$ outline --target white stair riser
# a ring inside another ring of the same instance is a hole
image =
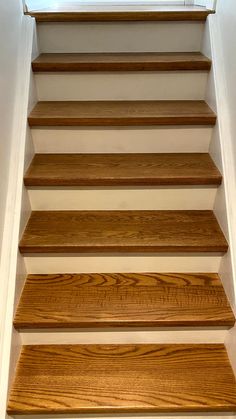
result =
[[[173,273],[177,272],[182,273],[186,272],[193,273],[205,272],[214,273],[219,271],[222,254],[191,254],[187,253],[183,254],[147,254],[143,253],[137,254],[131,254],[127,253],[123,254],[95,254],[91,253],[69,254],[29,254],[24,257],[26,268],[28,274],[38,274],[67,273],[88,273],[125,272],[166,272]]]
[[[53,329],[46,330],[42,329],[23,331],[23,329],[20,333],[22,340],[22,344],[28,345],[43,344],[110,344],[112,341],[112,344],[163,344],[184,343],[188,344],[197,343],[195,344],[203,343],[207,344],[214,343],[224,343],[227,333],[227,329],[223,328],[194,328],[168,328],[164,329],[158,328],[128,328],[124,329],[120,328],[109,328],[69,330]]]
[[[90,73],[37,73],[35,76],[38,95],[38,99],[44,101],[48,101],[52,100],[56,101],[93,100],[203,100],[205,97],[206,85],[208,73],[200,71],[196,72],[150,72],[104,73]]]
[[[189,52],[200,51],[204,26],[204,22],[130,22],[76,23],[65,23],[41,23],[37,25],[37,30],[39,38],[39,43],[40,51],[46,53],[71,53],[82,52],[86,53],[97,52],[153,52],[157,51],[166,52]]]
[[[154,127],[143,127],[138,127],[60,127],[36,127],[31,130],[36,153],[160,153],[169,152],[173,153],[190,152],[208,152],[212,133],[212,127],[190,126]]]
[[[179,187],[167,187],[147,188],[143,187],[137,188],[110,188],[96,187],[92,188],[48,187],[28,188],[29,196],[32,210],[133,210],[213,210],[217,187]]]

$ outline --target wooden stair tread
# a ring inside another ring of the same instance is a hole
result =
[[[219,252],[226,252],[228,245],[212,211],[134,211],[33,211],[20,242],[20,249],[22,253],[53,253],[94,252]]]
[[[30,186],[78,186],[89,185],[93,186],[106,185],[216,185],[221,183],[221,175],[208,154],[191,153],[164,153],[162,154],[36,154],[33,159],[31,164],[26,173],[24,179],[25,185]]]
[[[73,22],[88,21],[92,22],[109,21],[205,21],[209,14],[214,13],[214,12],[203,7],[193,6],[145,6],[145,8],[138,8],[138,5],[135,9],[131,7],[122,6],[122,8],[113,6],[104,6],[98,11],[97,7],[72,3],[70,5],[68,2],[63,4],[46,8],[39,10],[33,10],[25,13],[35,18],[37,22]]]
[[[67,53],[49,53],[41,54],[33,61],[32,65],[33,71],[37,72],[82,71],[156,71],[197,70],[209,70],[211,66],[211,62],[209,59],[199,52],[187,52],[173,53],[170,52],[166,53],[75,53],[71,54]]]
[[[214,125],[216,121],[216,115],[204,101],[61,101],[43,101],[37,103],[29,117],[29,126],[76,126],[83,125],[87,126],[122,125],[204,125]]]
[[[147,273],[121,273],[97,274],[72,274],[28,275],[16,313],[14,321],[15,328],[20,329],[48,328],[121,327],[134,326],[138,327],[213,326],[233,326],[235,322],[234,316],[226,297],[222,284],[217,274],[181,274]]]
[[[8,414],[50,414],[125,413],[192,412],[196,411],[201,412],[232,411],[236,410],[236,382],[223,344],[127,344],[125,345],[41,345],[24,346],[19,360],[15,379],[11,388],[8,406]]]

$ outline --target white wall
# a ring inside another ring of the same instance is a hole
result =
[[[28,99],[30,80],[30,69],[33,33],[33,19],[23,15],[22,0],[0,1],[0,35],[1,43],[0,66],[0,110],[1,114],[0,135],[0,242],[1,246],[0,261],[0,384],[0,419],[5,418],[6,404],[8,385],[8,375],[10,363],[10,352],[12,348],[11,355],[10,380],[14,372],[15,365],[21,346],[20,336],[12,331],[12,323],[14,303],[19,296],[26,275],[23,262],[18,252],[19,231],[20,225],[24,165],[24,155],[29,156],[29,147],[26,141],[26,131]],[[28,210],[25,202],[22,207],[23,219],[26,219]]]
[[[236,239],[235,235],[236,227],[236,130],[236,85],[235,81],[236,67],[236,39],[235,35],[236,15],[236,4],[235,0],[217,0],[217,6],[215,20],[215,27],[213,31],[213,38],[215,38],[215,57],[216,71],[218,71],[218,100],[221,104],[221,119],[220,123],[221,141],[221,150],[224,173],[224,194],[226,198],[226,206],[228,218],[228,236],[230,243],[230,254],[223,259],[220,271],[221,276],[223,280],[229,282],[226,286],[226,291],[236,315]],[[232,365],[236,375],[236,359],[235,355],[236,347],[236,325],[230,332],[225,342]],[[217,215],[221,218],[225,208],[221,204],[222,198],[219,196],[217,205],[219,210]]]
[[[207,8],[210,9],[215,10],[216,5],[216,1],[218,0],[194,0],[194,5],[198,6],[202,6]]]
[[[12,138],[13,120],[16,89],[17,71],[18,49],[19,45],[18,41],[20,36],[22,17],[23,17],[22,4],[21,0],[13,0],[9,1],[0,1],[0,35],[1,43],[0,66],[0,113],[1,117],[0,132],[0,245],[1,247],[7,193],[10,157]]]
[[[206,55],[212,58],[213,63],[211,72],[209,78],[206,99],[212,108],[216,111],[218,116],[216,126],[214,130],[210,147],[210,152],[212,156],[223,175],[223,182],[221,186],[218,190],[214,207],[214,211],[230,245],[230,251],[222,259],[219,271],[220,276],[227,295],[235,314],[236,314],[236,238],[235,234],[236,228],[236,145],[235,141],[236,133],[236,96],[235,81],[236,59],[234,51],[236,50],[236,40],[234,34],[234,30],[236,19],[236,5],[235,0],[218,0],[217,5],[216,14],[211,15],[208,19],[206,27],[202,51]],[[235,355],[236,341],[236,326],[228,334],[225,342],[232,365],[236,375],[236,359]]]
[[[70,0],[70,7],[74,2],[78,6],[89,4],[89,5],[96,4],[104,5],[109,4],[116,5],[123,4],[129,5],[136,4],[148,4],[148,5],[152,4],[161,5],[163,4],[176,5],[193,4],[193,0],[79,0],[81,1],[75,0]],[[49,8],[56,8],[62,4],[65,5],[65,0],[24,0],[28,10],[32,11],[41,10]]]
[[[6,374],[8,368],[8,363],[4,356],[3,342],[6,338],[4,331],[7,307],[5,303],[7,295],[8,285],[8,280],[5,276],[3,267],[6,256],[2,254],[3,231],[6,231],[5,221],[7,210],[7,202],[9,202],[8,191],[10,168],[10,164],[12,157],[12,153],[14,126],[16,103],[18,78],[19,48],[19,40],[21,36],[23,13],[21,0],[13,0],[9,1],[0,1],[0,35],[1,43],[0,66],[0,113],[1,117],[0,132],[0,249],[1,253],[0,264],[0,293],[1,291],[0,300],[1,305],[0,322],[0,373],[2,377],[3,370]],[[4,417],[5,396],[2,384],[4,381],[0,378],[0,385],[2,396],[0,404],[0,416]],[[4,370],[4,365],[6,361],[6,370]],[[4,380],[7,382],[6,375]],[[11,324],[10,326],[10,334],[11,332]]]
[[[227,95],[229,119],[230,126],[233,143],[233,155],[234,161],[235,175],[236,177],[236,83],[235,79],[236,73],[236,39],[235,35],[236,23],[236,0],[217,0],[217,9],[218,29],[220,32],[221,48],[223,61],[222,62],[223,67],[224,65],[225,80]]]
[[[236,66],[236,57],[235,53],[236,49],[235,26],[236,22],[236,4],[235,0],[218,0],[217,3],[216,15],[210,16],[213,22],[211,35],[211,39],[213,47],[213,58],[215,71],[216,89],[219,116],[218,121],[220,141],[220,147],[212,147],[213,156],[217,162],[217,154],[221,153],[221,164],[224,176],[224,193],[219,194],[218,200],[216,202],[216,213],[225,231],[226,227],[223,218],[226,207],[228,219],[228,224],[226,234],[230,243],[230,256],[232,265],[231,269],[225,269],[225,277],[231,277],[230,271],[232,271],[232,283],[228,283],[227,289],[229,298],[236,313],[236,239],[235,235],[236,227],[236,127],[236,86],[235,82]],[[219,203],[224,200],[224,195],[226,200],[226,206]],[[224,268],[224,259],[222,265]],[[225,263],[226,267],[229,264]]]

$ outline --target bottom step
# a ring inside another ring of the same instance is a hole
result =
[[[8,414],[80,414],[141,413],[139,414],[170,412],[228,412],[236,411],[236,382],[230,366],[224,345],[164,345],[46,345],[24,346],[19,361],[15,379],[11,389],[8,407]]]

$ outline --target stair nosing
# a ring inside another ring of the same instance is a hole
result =
[[[107,22],[120,21],[127,22],[132,21],[136,22],[145,21],[164,21],[168,22],[175,21],[205,22],[209,14],[216,13],[212,10],[202,9],[203,10],[183,11],[134,11],[136,12],[128,11],[104,11],[100,12],[88,11],[77,11],[72,12],[68,11],[55,12],[51,11],[31,11],[24,13],[36,19],[36,22]]]
[[[199,320],[191,321],[138,321],[133,320],[105,321],[106,320],[100,322],[92,321],[64,322],[50,322],[50,321],[42,323],[38,322],[26,322],[14,320],[13,323],[15,329],[21,331],[27,332],[28,330],[37,332],[37,328],[38,329],[45,331],[48,329],[58,331],[59,328],[61,332],[73,329],[73,331],[87,329],[91,329],[95,328],[99,330],[103,329],[116,328],[122,329],[123,328],[131,328],[129,329],[138,328],[155,328],[156,332],[159,329],[165,328],[169,329],[173,331],[179,328],[203,328],[209,329],[209,327],[214,330],[220,327],[224,329],[229,329],[235,325],[235,319],[230,320],[224,319],[226,320],[213,320],[201,321]]]
[[[81,186],[181,186],[185,186],[189,185],[196,186],[219,186],[222,181],[222,176],[208,153],[142,153],[122,154],[118,153],[108,154],[68,154],[64,153],[56,154],[40,154],[36,153],[27,170],[24,177],[24,182],[25,186],[37,187],[42,186],[54,187]],[[194,175],[196,167],[196,162],[201,166],[201,171]],[[140,175],[141,171],[145,166],[146,174]]]
[[[40,54],[32,63],[32,68],[35,73],[54,72],[78,72],[89,71],[93,72],[112,71],[122,71],[172,71],[209,71],[211,67],[211,60],[200,53],[190,53],[178,53],[182,56],[187,55],[180,60],[176,60],[177,53],[172,54],[172,61],[161,60],[165,55],[164,53],[140,53],[134,54],[124,53],[110,54],[108,53],[100,54],[101,58],[99,62],[99,60],[92,61],[91,57],[95,56],[98,57],[98,53],[94,54]],[[160,57],[159,61],[152,59],[142,61],[142,57],[146,55],[155,55]],[[136,56],[140,56],[140,61],[129,61],[123,57]],[[74,56],[83,57],[83,61],[69,61],[69,57]],[[106,57],[110,57],[115,55],[120,56],[120,60],[115,61],[109,60],[106,61]],[[56,61],[50,61],[51,55],[56,55],[59,59]],[[188,58],[188,54],[189,54],[189,57],[194,55],[199,57],[196,60]],[[68,59],[67,63],[65,60],[60,61],[60,56],[65,58],[65,55]],[[40,61],[43,57],[46,58],[48,57],[48,61]],[[86,56],[91,59],[86,61]],[[171,53],[165,54],[171,57]]]
[[[111,101],[39,101],[27,119],[31,127],[36,126],[146,126],[154,125],[158,126],[163,125],[171,126],[180,125],[215,125],[216,121],[216,115],[204,100],[193,101],[185,100],[171,100],[165,101],[161,100],[123,101]],[[190,106],[198,109],[189,110]]]
[[[134,273],[91,273],[83,274],[79,273],[36,274],[28,274],[14,318],[14,325],[16,329],[52,329],[71,330],[97,327],[101,329],[114,327],[123,328],[152,327],[173,329],[180,327],[196,327],[227,328],[233,326],[235,322],[235,317],[224,290],[220,276],[215,273],[171,273],[148,272]],[[63,307],[60,311],[57,307]]]
[[[20,253],[66,253],[129,253],[169,253],[173,254],[185,252],[190,254],[197,253],[225,253],[228,249],[228,244],[212,211],[192,210],[182,211],[178,210],[172,211],[162,210],[158,211],[148,210],[118,210],[80,211],[33,211],[19,245]],[[163,230],[160,238],[153,234],[147,226],[151,223],[157,228],[160,236],[160,226],[166,229],[170,222],[175,231],[170,241],[168,235],[163,237]],[[196,221],[199,223],[204,221],[206,226],[206,219],[211,225],[209,232],[204,232],[203,240],[196,244]],[[73,221],[73,235],[65,236],[65,228],[71,227]],[[192,235],[187,237],[186,226],[193,228]],[[210,234],[218,235],[218,240],[209,241]],[[37,241],[36,224],[42,233]],[[63,233],[58,231],[58,220],[63,228]],[[74,228],[78,229],[77,237],[74,233]],[[118,230],[113,230],[117,222]],[[124,221],[127,225],[124,234]],[[51,238],[57,236],[57,241]],[[91,231],[94,231],[94,239]],[[48,224],[52,230],[48,229]]]

